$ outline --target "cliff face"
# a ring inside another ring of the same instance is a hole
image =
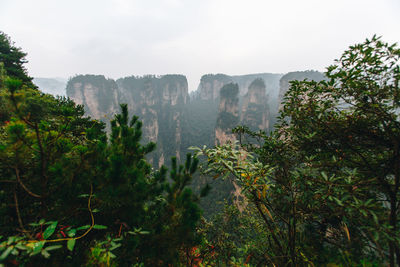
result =
[[[84,105],[86,113],[93,118],[100,119],[107,123],[109,122],[113,115],[119,112],[119,103],[127,103],[131,115],[136,114],[143,122],[143,142],[147,142],[152,141],[157,143],[157,151],[153,152],[149,159],[155,166],[159,166],[165,163],[165,159],[175,156],[179,159],[181,155],[182,133],[182,125],[185,125],[185,117],[183,113],[183,109],[189,98],[188,93],[188,87],[186,77],[181,75],[165,75],[160,77],[152,76],[137,77],[133,76],[119,79],[117,81],[104,79],[104,76],[84,75],[86,76],[76,76],[69,81],[67,87],[67,95],[77,103]]]
[[[265,131],[269,129],[270,115],[270,111],[268,108],[268,100],[266,94],[266,87],[264,82],[262,79],[258,78],[251,83],[248,88],[248,92],[244,95],[242,105],[241,120],[241,124],[248,126],[252,130],[263,130]]]
[[[224,144],[230,141],[232,142],[236,140],[236,136],[232,133],[232,129],[238,124],[239,120],[239,97],[238,99],[239,88],[237,84],[230,83],[222,87],[220,91],[220,99],[218,113],[217,121],[215,131],[215,144]]]
[[[130,113],[138,115],[143,122],[143,141],[152,141],[157,143],[157,150],[152,155],[152,160],[154,165],[160,166],[172,156],[181,157],[182,143],[182,126],[185,124],[184,107],[188,100],[188,84],[185,76],[179,75],[166,75],[159,77],[154,76],[136,77],[132,76],[117,80],[120,98],[119,103],[128,103]]]
[[[290,86],[290,81],[298,80],[301,81],[306,79],[309,81],[313,80],[318,82],[323,80],[326,78],[323,73],[316,71],[300,71],[296,72],[292,72],[288,73],[281,77],[279,84],[279,95],[278,102],[280,103],[279,108],[283,107],[282,106],[282,101],[285,94],[288,90]]]
[[[164,164],[169,165],[171,155],[180,158],[186,153],[189,146],[206,146],[211,147],[217,144],[222,144],[237,139],[231,130],[239,124],[247,126],[252,130],[271,130],[275,120],[280,100],[289,87],[289,81],[295,79],[323,79],[323,75],[317,72],[298,72],[285,75],[264,73],[247,75],[231,76],[220,74],[213,75],[209,74],[202,77],[197,91],[192,93],[190,99],[188,93],[188,86],[186,77],[181,75],[147,76],[142,77],[132,76],[115,80],[107,79],[103,76],[87,75],[76,76],[69,81],[67,87],[67,95],[77,103],[84,105],[86,114],[109,124],[109,120],[120,111],[119,103],[127,103],[131,115],[137,115],[143,123],[143,142],[154,141],[157,145],[155,151],[149,155],[148,159],[155,167]],[[202,205],[209,210],[216,210],[220,208],[216,203],[234,195],[240,196],[240,189],[228,181],[217,180],[212,182],[216,197],[205,201]],[[200,177],[194,181],[193,187],[197,188],[209,178]]]
[[[78,104],[83,105],[87,115],[99,120],[107,121],[119,110],[118,103],[118,96],[117,85],[113,79],[107,79],[102,75],[80,75],[74,77],[68,81],[66,89],[67,95]]]
[[[289,87],[289,81],[296,79],[313,79],[319,81],[325,77],[320,73],[315,71],[289,73],[285,75],[265,73],[235,76],[230,76],[222,74],[209,74],[202,77],[197,91],[193,92],[189,100],[188,85],[185,75],[170,75],[158,76],[150,75],[141,77],[133,76],[122,78],[115,81],[100,75],[82,75],[71,78],[67,85],[67,95],[77,103],[83,105],[87,114],[92,117],[108,123],[114,114],[119,112],[119,103],[127,103],[131,115],[138,115],[143,122],[143,142],[153,141],[157,143],[157,150],[151,154],[149,159],[156,167],[168,162],[171,156],[181,157],[187,150],[188,146],[196,146],[220,144],[236,139],[231,132],[232,128],[239,124],[248,126],[252,130],[271,130],[274,123],[280,100]]]
[[[193,99],[210,100],[216,101],[219,97],[221,88],[225,85],[231,83],[236,83],[239,88],[239,95],[242,96],[246,94],[251,83],[256,79],[263,79],[269,92],[272,98],[274,95],[278,96],[279,81],[283,74],[263,73],[258,74],[240,75],[229,76],[224,74],[211,74],[203,75],[197,90],[194,94]]]
[[[197,91],[197,98],[201,100],[209,100],[214,101],[218,99],[220,94],[220,89],[226,84],[232,82],[232,78],[230,76],[223,74],[208,74],[202,76]]]

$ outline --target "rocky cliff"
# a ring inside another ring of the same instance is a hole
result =
[[[256,131],[261,130],[265,131],[269,129],[270,117],[271,112],[268,107],[268,101],[266,93],[266,87],[263,79],[257,78],[249,85],[247,93],[244,95],[242,103],[241,124],[248,126],[252,130]]]
[[[258,121],[259,129],[267,130],[276,115],[278,107],[279,81],[283,74],[262,73],[256,74],[230,76],[223,74],[211,74],[203,75],[197,90],[191,93],[190,105],[187,109],[189,129],[192,129],[189,134],[188,140],[192,141],[187,145],[206,145],[211,146],[215,144],[216,123],[220,99],[220,91],[222,87],[230,83],[237,83],[239,90],[238,96],[239,100],[239,112],[247,111],[251,113],[254,108],[246,96],[250,86],[257,78],[264,82],[264,87],[265,93],[260,95],[260,102],[267,101],[265,104],[266,111],[262,111],[264,118]],[[248,113],[247,115],[240,115],[240,124],[249,125],[247,124],[255,125],[254,122],[246,121],[252,116]],[[258,106],[256,110],[260,110],[264,107]],[[248,95],[253,97],[254,91]]]
[[[201,80],[197,91],[193,92],[189,98],[186,77],[182,75],[146,76],[132,76],[119,79],[115,81],[100,75],[80,75],[70,79],[67,85],[67,95],[77,103],[83,105],[87,114],[108,123],[112,116],[119,111],[119,103],[127,103],[131,115],[138,115],[143,122],[143,142],[154,141],[157,145],[156,151],[148,157],[155,167],[164,164],[169,165],[171,155],[180,158],[186,153],[189,146],[211,146],[236,140],[231,129],[238,125],[245,125],[254,130],[260,130],[271,131],[279,105],[279,91],[283,95],[289,87],[289,81],[295,79],[323,79],[323,75],[317,72],[304,72],[290,73],[286,75],[265,73],[237,76],[230,76],[222,74],[214,74],[204,75]],[[211,210],[220,208],[216,203],[230,197],[235,188],[230,182],[203,177],[196,180],[193,186],[197,188],[203,183],[208,181],[217,192],[218,197],[203,203],[204,207]]]
[[[152,141],[157,143],[157,151],[153,155],[154,164],[160,166],[165,163],[171,156],[175,156],[179,159],[181,157],[182,145],[182,129],[186,124],[186,120],[184,112],[184,108],[187,103],[189,98],[188,91],[188,85],[186,77],[182,75],[165,75],[160,77],[152,76],[137,77],[133,76],[124,78],[117,80],[120,99],[120,103],[127,103],[130,109],[131,114],[137,114],[143,122],[143,135],[145,141]]]
[[[88,116],[105,121],[109,121],[115,113],[117,113],[119,109],[118,102],[119,97],[118,94],[117,85],[115,81],[111,79],[107,79],[102,75],[79,75],[70,79],[67,84],[66,91],[68,97],[75,101],[76,103],[84,106],[85,112]]]
[[[326,78],[323,73],[317,71],[309,70],[307,71],[290,72],[281,77],[280,81],[279,82],[279,94],[278,103],[280,103],[280,108],[284,96],[285,94],[288,90],[290,86],[290,82],[296,80],[302,81],[303,80],[309,80],[309,81],[313,80],[318,82],[323,80]]]
[[[215,101],[219,98],[220,94],[220,89],[225,85],[232,82],[232,77],[224,74],[208,74],[202,76],[197,91],[197,96],[195,93],[195,98],[202,100],[210,100]]]
[[[291,72],[285,75],[266,73],[235,76],[220,74],[209,74],[202,77],[197,91],[193,92],[189,99],[187,79],[184,75],[143,76],[131,76],[116,80],[108,79],[101,75],[81,75],[71,78],[67,85],[67,95],[78,103],[83,105],[88,115],[108,123],[112,116],[119,111],[119,104],[124,103],[128,104],[130,115],[137,114],[143,122],[143,138],[145,142],[152,141],[157,142],[157,148],[150,159],[156,167],[164,163],[169,163],[170,156],[180,157],[187,152],[187,147],[204,145],[211,146],[217,143],[224,143],[229,140],[235,140],[230,130],[238,124],[247,126],[254,130],[271,130],[274,123],[280,101],[289,87],[289,81],[296,79],[313,79],[318,81],[324,78],[323,74],[315,71]]]
[[[279,82],[283,74],[263,73],[258,74],[238,75],[231,76],[223,74],[209,74],[203,75],[200,81],[197,91],[193,93],[193,99],[210,100],[217,101],[220,95],[219,92],[224,85],[231,83],[236,83],[239,88],[239,95],[242,96],[246,94],[251,83],[256,79],[262,79],[265,83],[272,100],[273,100],[274,96],[278,97]]]
[[[233,128],[238,125],[239,121],[239,100],[238,96],[239,92],[239,88],[237,84],[231,83],[223,86],[220,91],[220,99],[218,111],[218,115],[215,130],[215,145],[224,144],[230,141],[232,142],[236,140],[236,138],[232,131]]]
[[[92,117],[108,123],[112,116],[118,112],[120,103],[127,103],[131,115],[136,114],[143,122],[143,142],[153,141],[157,143],[157,149],[149,159],[154,165],[159,166],[172,156],[181,157],[182,131],[182,125],[185,125],[184,107],[188,101],[188,84],[185,76],[179,75],[166,75],[158,77],[152,75],[140,77],[133,76],[119,79],[115,81],[100,75],[80,75],[73,78],[68,82],[67,89],[67,95],[77,103],[83,105],[87,114]]]

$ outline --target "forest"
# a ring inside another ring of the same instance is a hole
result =
[[[186,157],[167,159],[169,166],[154,167],[147,158],[156,148],[156,142],[143,142],[143,123],[126,104],[121,104],[118,112],[106,123],[85,115],[84,107],[65,97],[56,97],[40,92],[25,69],[26,53],[15,45],[7,34],[0,32],[0,266],[265,266],[400,266],[400,48],[395,44],[389,44],[376,36],[348,48],[324,73],[326,79],[292,81],[280,104],[279,114],[272,131],[254,131],[245,125],[239,125],[231,130],[238,140],[218,145],[192,144]],[[196,190],[191,186],[201,174],[217,181],[229,180],[238,190],[236,201],[226,201],[218,212],[205,217],[200,203],[218,194],[208,182]],[[222,113],[216,118],[228,128],[239,120]],[[233,98],[237,95],[238,87],[231,84],[221,93]]]

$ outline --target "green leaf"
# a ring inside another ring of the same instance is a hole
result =
[[[93,228],[94,229],[100,230],[105,229],[107,229],[107,226],[101,225],[94,225]]]
[[[75,230],[85,230],[90,228],[90,225],[85,225],[83,226],[79,227]]]
[[[62,245],[52,245],[54,246],[49,246],[44,249],[47,251],[55,250],[63,247],[62,246]]]
[[[0,257],[0,261],[2,261],[6,259],[13,249],[13,247],[9,246],[11,247],[9,247],[2,253]]]
[[[74,229],[71,229],[71,230],[67,232],[67,235],[70,237],[74,237],[76,235],[76,231],[78,230]]]
[[[110,248],[110,252],[111,251],[121,246],[121,244],[116,244],[112,245],[112,247]]]
[[[33,250],[31,254],[30,255],[32,256],[38,254],[42,249],[45,243],[45,241],[42,241],[34,243]]]
[[[109,252],[108,251],[108,256],[109,254],[110,258],[115,258],[116,257],[113,253]]]
[[[371,214],[375,223],[378,225],[379,225],[379,221],[377,215],[372,211],[370,211]]]
[[[336,201],[336,202],[338,205],[343,206],[343,205],[342,201],[335,197],[332,198]]]
[[[58,222],[56,221],[54,222],[52,222],[46,229],[43,234],[43,239],[48,239],[54,232],[57,226]]]
[[[68,239],[67,246],[68,250],[73,251],[76,241],[76,239],[70,239],[69,241]]]
[[[41,253],[46,259],[50,257],[51,256],[50,253],[49,254],[46,250],[42,250]]]
[[[18,243],[14,246],[20,250],[28,250],[29,248],[22,243]]]

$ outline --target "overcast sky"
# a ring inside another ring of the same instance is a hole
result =
[[[383,36],[383,40],[391,43],[400,41],[400,0],[388,0],[234,0],[0,0],[0,30],[8,34],[15,43],[27,53],[29,62],[27,66],[30,75],[36,77],[68,77],[78,74],[103,74],[107,77],[116,78],[132,75],[177,73],[187,75],[190,90],[196,90],[201,75],[209,73],[244,74],[265,72],[282,73],[292,71],[313,69],[322,71],[350,45],[361,42],[375,33]]]

